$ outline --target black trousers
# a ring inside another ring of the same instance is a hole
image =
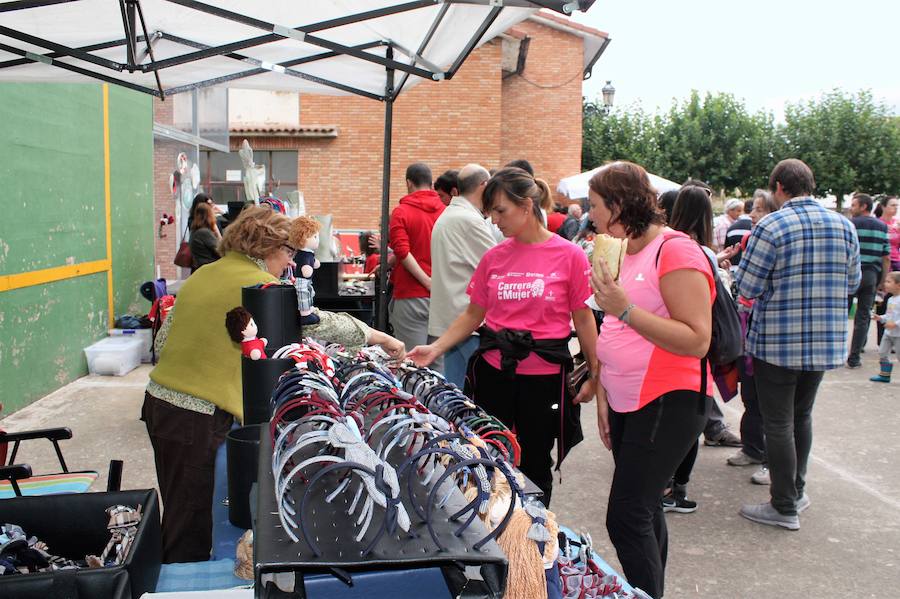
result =
[[[699,438],[693,444],[675,471],[673,478],[673,483],[684,486],[689,483],[691,474],[697,458],[699,449]]]
[[[857,306],[850,349],[847,362],[852,365],[858,365],[860,361],[860,354],[867,341],[872,309],[880,276],[880,271],[868,267],[862,269],[861,283],[855,294],[850,296],[848,303],[852,302],[854,296],[857,300]]]
[[[741,440],[743,445],[742,451],[750,457],[766,462],[766,453],[765,436],[762,418],[759,408],[757,385],[754,376],[748,373],[744,357],[741,357],[738,361],[741,400],[744,405],[744,412],[741,418],[740,424]]]
[[[610,410],[610,428],[615,469],[609,499],[606,526],[628,582],[656,598],[662,597],[664,589],[664,575],[668,545],[667,529],[660,499],[666,486],[676,469],[698,438],[706,423],[705,413],[712,398],[707,398],[703,415],[698,410],[698,393],[694,391],[674,391],[661,396],[636,412],[620,413]]]
[[[545,493],[542,502],[549,508],[552,492],[552,451],[560,426],[560,415],[558,407],[562,399],[563,382],[561,374],[551,375],[516,375],[513,380],[506,378],[501,371],[492,366],[479,356],[473,366],[472,398],[475,403],[500,420],[515,432],[521,449],[521,461],[519,467],[522,473],[538,486]]]
[[[808,460],[812,443],[812,411],[818,388],[824,376],[824,371],[804,371],[785,368],[754,358],[754,371],[759,392],[759,405],[764,421],[769,470],[771,481],[770,490],[772,506],[781,514],[796,515],[796,502],[803,496]]]
[[[208,561],[212,544],[212,505],[214,486],[215,456],[233,422],[233,416],[217,408],[211,416],[177,407],[146,393],[141,416],[146,424],[153,449],[157,476],[164,510],[162,521],[163,563]]]

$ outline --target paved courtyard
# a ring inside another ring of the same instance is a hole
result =
[[[814,447],[807,481],[812,507],[801,516],[801,531],[793,532],[752,524],[736,514],[742,503],[765,501],[769,489],[748,482],[754,468],[729,467],[724,461],[735,449],[702,446],[688,493],[701,505],[695,514],[668,514],[670,542],[666,597],[772,598],[797,597],[900,597],[900,406],[900,380],[884,386],[867,381],[878,368],[873,339],[860,370],[839,369],[826,375],[814,412]],[[124,459],[123,488],[144,488],[155,485],[152,455],[144,426],[138,419],[149,367],[145,365],[123,378],[85,377],[1,421],[6,430],[21,430],[62,425],[71,427],[76,437],[63,445],[71,469],[96,469],[102,473],[93,490],[104,490],[109,459]],[[562,523],[591,532],[598,551],[615,567],[619,566],[606,534],[604,523],[612,459],[596,437],[596,419],[592,404],[584,413],[585,442],[575,449],[563,467],[563,481],[554,494],[553,509]],[[21,458],[32,463],[36,472],[54,471],[54,456],[49,443],[24,446]],[[725,406],[727,418],[736,431],[742,407],[738,399]]]

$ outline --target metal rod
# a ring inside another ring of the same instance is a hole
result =
[[[457,58],[453,65],[449,70],[447,74],[448,79],[452,78],[480,41],[502,10],[502,7],[494,7],[470,39],[462,52]]]
[[[133,72],[133,66],[135,62],[135,55],[133,37],[133,27],[129,18],[129,11],[127,11],[125,5],[125,0],[119,0],[120,12],[122,19],[123,28],[126,40],[126,53],[129,72]],[[129,10],[132,8],[129,5]],[[133,11],[130,15],[133,16]]]
[[[436,4],[440,0],[417,0],[402,4],[358,13],[296,28],[297,32],[310,33],[325,30],[413,10]],[[166,0],[172,3],[248,25],[272,31],[272,24],[237,13],[203,3],[196,0]],[[276,34],[276,38],[283,37]]]
[[[271,68],[255,68],[203,81],[170,88],[165,90],[165,94],[172,95],[195,89],[212,86],[240,79],[271,72]],[[380,101],[384,101],[383,97],[370,92],[291,69],[285,68],[282,74],[307,80],[353,94]],[[192,47],[201,48],[207,47],[204,44],[169,34],[163,33],[164,39]],[[243,55],[235,53],[228,53],[225,57],[255,65],[263,65],[262,61]],[[286,67],[303,62],[311,62],[308,57],[280,63],[276,66]],[[371,42],[360,46],[365,48],[381,45],[383,42]],[[326,53],[334,57],[335,53]]]
[[[382,331],[387,331],[387,270],[388,224],[390,205],[390,186],[394,89],[394,70],[388,67],[386,71],[384,139],[383,150],[383,178],[380,231],[380,255],[379,286],[376,305],[377,314],[376,328]],[[392,59],[393,53],[392,47],[388,46],[386,56]],[[398,263],[397,268],[403,268]]]
[[[76,49],[83,51],[91,51],[107,49],[123,45],[127,43],[127,39],[121,39],[92,45],[79,47]],[[35,61],[27,58],[23,58],[0,62],[0,69],[5,68],[30,64]],[[53,59],[66,56],[65,54],[57,52],[52,52],[39,55],[43,57]]]
[[[438,14],[430,27],[418,49],[417,54],[422,55],[433,37],[448,11],[451,6],[447,3],[443,3]],[[404,73],[399,85],[397,85],[394,96],[398,97],[410,76],[408,73]]]
[[[340,56],[340,53],[330,51],[281,62],[276,64],[287,68],[325,59]],[[201,43],[167,33],[159,33],[163,38],[170,41],[198,49],[205,49],[211,47]],[[262,61],[237,53],[228,53],[223,56],[244,62],[251,62],[255,64],[262,64]],[[354,46],[353,48],[362,50],[380,46],[387,44],[382,40],[378,40]],[[378,96],[379,101],[384,99],[380,96]]]
[[[152,68],[155,64],[155,62],[152,45],[150,41],[142,8],[140,4],[139,0],[133,0],[133,3],[136,4],[138,15],[146,42],[146,49],[150,59],[150,65]],[[160,93],[160,99],[164,102],[165,96],[157,69],[153,68],[153,71],[157,86]],[[132,28],[134,27],[133,20],[132,22]]]
[[[160,92],[155,89],[149,88],[136,84],[118,79],[79,67],[49,59],[49,65],[99,80],[118,85],[158,97]],[[24,57],[30,62],[45,62],[34,58],[29,58],[30,53],[20,49],[0,43],[0,49],[13,54]]]
[[[507,7],[534,8],[545,8],[563,14],[569,14],[565,9],[567,2],[563,0],[502,0],[502,6]],[[486,6],[495,4],[495,0],[442,0],[445,2],[451,4],[480,5]]]
[[[393,60],[381,57],[308,34],[312,32],[337,26],[332,23],[347,24],[434,4],[435,0],[420,0],[400,6],[357,14],[353,16],[295,28],[288,30],[304,34],[303,42],[380,65],[411,73],[426,79],[434,79],[434,75],[429,71],[409,66]],[[283,35],[273,33],[246,40],[169,58],[156,64],[156,68],[163,69],[251,47],[284,39]],[[263,30],[273,31],[279,28],[277,25],[193,0],[166,0],[170,2]],[[149,69],[146,65],[142,68],[146,73]]]
[[[36,8],[71,2],[76,0],[23,0],[21,1],[5,2],[0,5],[0,13],[26,9]]]
[[[31,44],[61,53],[102,67],[121,72],[125,69],[125,65],[114,61],[98,57],[91,54],[34,36],[12,29],[0,25],[0,34]]]

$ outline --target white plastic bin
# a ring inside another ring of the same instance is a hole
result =
[[[109,336],[128,336],[142,340],[141,363],[150,363],[152,358],[151,349],[152,351],[152,333],[151,329],[109,329]]]
[[[90,374],[123,376],[141,364],[142,340],[132,336],[112,336],[104,339],[84,349],[87,359]]]

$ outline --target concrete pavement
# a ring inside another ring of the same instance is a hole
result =
[[[769,489],[748,482],[755,467],[737,468],[724,462],[736,449],[701,447],[688,495],[700,504],[695,514],[667,514],[670,536],[666,597],[772,598],[795,597],[900,597],[900,414],[900,379],[887,386],[867,381],[878,369],[873,340],[859,370],[839,369],[826,374],[814,412],[814,447],[807,482],[812,505],[801,517],[801,531],[792,532],[754,524],[737,515],[741,503],[766,501]],[[93,490],[104,490],[109,459],[124,459],[123,488],[155,487],[152,453],[143,424],[138,419],[149,367],[145,365],[123,378],[85,377],[1,421],[6,430],[22,430],[53,426],[71,426],[76,438],[62,444],[70,469],[96,469],[102,473]],[[613,461],[596,436],[596,417],[591,405],[582,413],[587,440],[574,450],[563,466],[563,483],[555,488],[553,510],[563,524],[590,531],[600,554],[618,569],[618,562],[605,530],[605,513]],[[36,473],[58,471],[50,443],[29,442],[20,451],[21,461],[31,462]],[[736,431],[742,408],[739,398],[725,406],[726,417]]]

